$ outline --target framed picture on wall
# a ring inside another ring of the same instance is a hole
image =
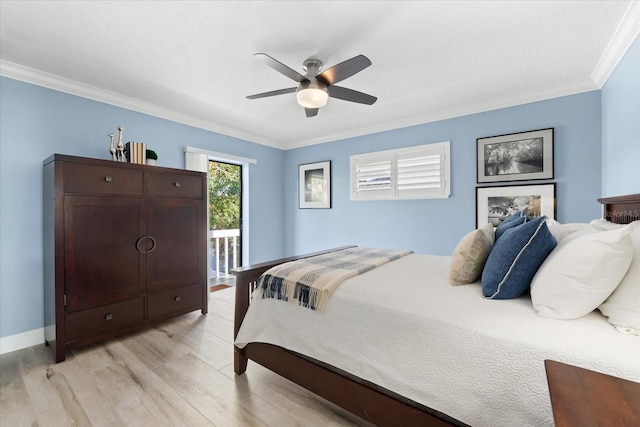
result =
[[[303,164],[299,165],[299,208],[304,209],[326,209],[331,208],[331,161],[318,162],[320,163]]]
[[[553,157],[553,146],[554,128],[482,138],[477,138],[477,183],[490,183],[528,180],[553,179],[554,175]]]
[[[545,214],[548,218],[555,219],[556,213],[555,183],[537,185],[533,184],[513,186],[476,187],[476,208],[477,214],[476,227],[480,227],[488,223],[493,224],[496,228],[505,218],[525,208],[528,219],[533,219]]]

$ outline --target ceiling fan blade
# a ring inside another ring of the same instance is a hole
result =
[[[361,71],[371,65],[371,61],[364,55],[359,55],[357,56],[338,64],[322,72],[316,76],[316,79],[328,85],[332,85],[348,78]]]
[[[247,99],[255,99],[267,97],[280,95],[295,92],[297,88],[292,88],[283,89],[272,91],[247,96]]]
[[[375,103],[378,98],[361,92],[346,88],[338,86],[329,86],[327,89],[330,97],[340,99],[347,101],[371,105]]]
[[[317,115],[319,109],[317,108],[305,108],[306,117],[313,117]]]
[[[268,66],[297,82],[309,81],[305,76],[285,65],[268,55],[263,53],[257,53],[253,55],[259,59]]]

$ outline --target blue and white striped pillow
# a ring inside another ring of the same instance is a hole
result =
[[[507,230],[496,242],[486,262],[482,275],[482,290],[485,297],[493,299],[508,299],[517,298],[529,290],[530,284],[539,267],[555,247],[557,242],[547,227],[545,215]]]

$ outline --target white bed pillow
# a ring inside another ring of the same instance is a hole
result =
[[[546,222],[549,229],[551,233],[556,239],[558,243],[563,239],[573,233],[584,230],[590,228],[590,225],[586,223],[569,223],[563,224],[551,218],[547,218]]]
[[[460,241],[453,252],[449,272],[451,285],[459,285],[468,284],[476,281],[482,273],[485,263],[494,243],[494,230],[492,224],[487,224],[466,234]]]
[[[630,267],[625,276],[609,298],[602,304],[598,308],[604,315],[608,317],[608,321],[620,331],[626,333],[640,335],[640,221],[631,222],[633,228],[631,235],[634,248],[634,256]]]
[[[538,270],[531,283],[531,297],[533,305],[539,316],[557,319],[573,319],[581,317],[593,311],[609,297],[619,284],[629,268],[633,257],[633,245],[629,235],[632,230],[630,226],[613,230],[592,232],[584,234],[577,233],[564,239],[548,257]]]
[[[606,220],[602,218],[598,218],[591,221],[589,224],[594,226],[602,230],[612,230],[622,228],[626,226],[626,224],[620,224],[611,222]]]

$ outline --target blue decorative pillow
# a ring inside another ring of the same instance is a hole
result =
[[[503,220],[503,223],[518,219],[518,218],[525,217],[526,219],[526,208],[516,212]]]
[[[500,223],[497,227],[495,231],[495,235],[494,239],[497,240],[507,230],[514,227],[521,225],[526,222],[527,217],[522,210],[508,217]]]
[[[507,299],[516,298],[528,291],[532,280],[539,267],[555,247],[557,242],[547,227],[545,215],[515,227],[509,228],[495,244],[486,262],[481,278],[483,295],[488,298],[495,299]]]

